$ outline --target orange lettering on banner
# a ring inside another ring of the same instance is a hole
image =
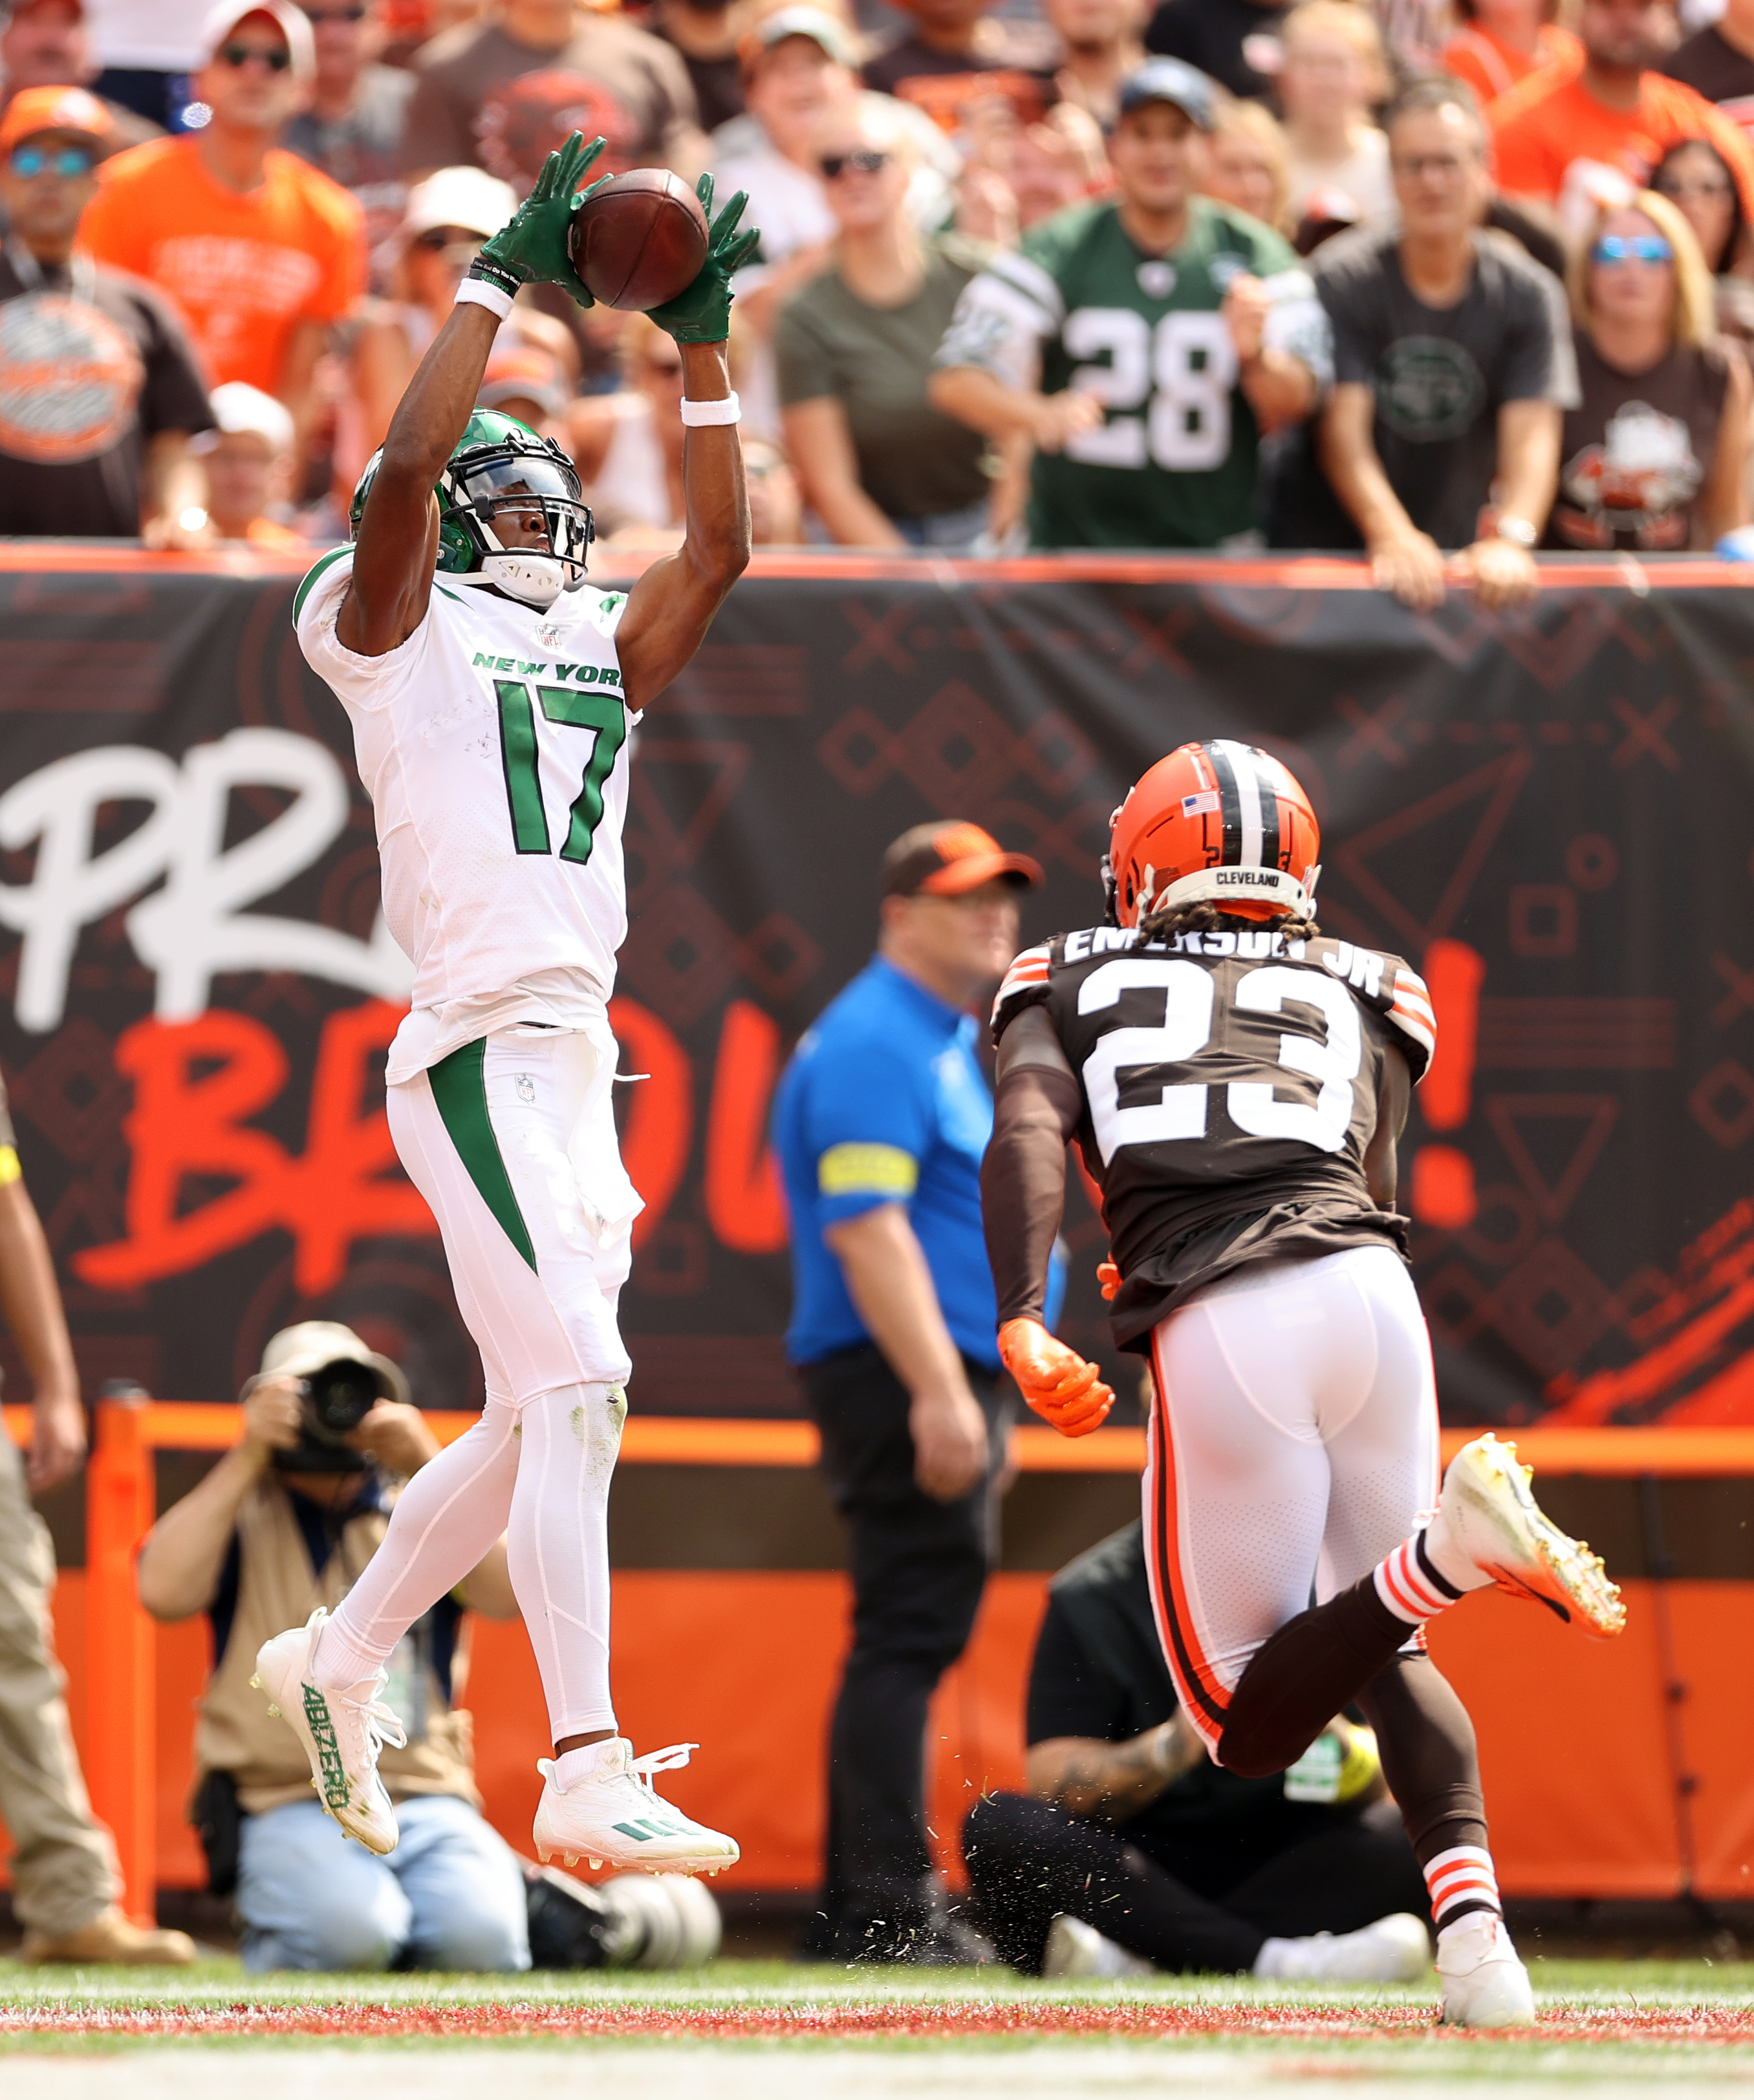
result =
[[[133,1155],[125,1208],[127,1238],[74,1257],[81,1279],[101,1289],[126,1290],[192,1269],[278,1226],[294,1238],[294,1286],[309,1296],[339,1282],[355,1238],[388,1233],[435,1234],[437,1227],[421,1196],[397,1169],[384,1110],[360,1114],[368,1057],[394,1036],[402,1010],[374,1000],[333,1015],[323,1026],[313,1080],[304,1154],[293,1156],[269,1135],[246,1124],[280,1095],[289,1070],[285,1053],[270,1029],[242,1013],[215,1008],[184,1023],[146,1020],[127,1030],[117,1043],[117,1067],[134,1082],[134,1105],[123,1127]],[[189,1180],[212,1177],[234,1183],[224,1193],[179,1214],[179,1202]]]
[[[649,1075],[631,1087],[620,1145],[625,1170],[646,1206],[632,1227],[632,1245],[637,1251],[661,1222],[682,1178],[688,1159],[693,1130],[692,1065],[673,1031],[649,1008],[624,995],[611,999],[608,1011],[611,1029],[625,1050],[632,1071]]]
[[[787,1244],[787,1215],[777,1162],[765,1137],[769,1109],[780,1063],[780,1030],[770,1017],[751,1002],[736,999],[725,1010],[721,1032],[706,1139],[704,1197],[708,1224],[720,1242],[736,1251],[757,1255],[778,1251]]]

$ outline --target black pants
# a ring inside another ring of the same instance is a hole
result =
[[[862,1346],[804,1368],[806,1403],[821,1432],[823,1472],[850,1533],[850,1570],[854,1595],[853,1640],[834,1714],[830,1744],[828,1833],[822,1895],[804,1939],[807,1951],[835,1959],[901,1952],[929,1923],[933,1896],[924,1818],[924,1736],[930,1698],[942,1674],[961,1655],[971,1634],[997,1542],[995,1481],[1010,1411],[997,1378],[964,1360],[971,1388],[987,1418],[991,1449],[988,1479],[968,1496],[946,1504],[928,1498],[914,1480],[914,1450],[908,1425],[909,1396],[875,1346]]]
[[[1025,1973],[1040,1974],[1047,1935],[1055,1914],[1069,1913],[1170,1972],[1244,1973],[1251,1969],[1266,1938],[1353,1931],[1390,1912],[1426,1909],[1425,1883],[1393,1804],[1385,1800],[1352,1817],[1324,1810],[1287,1820],[1286,1829],[1313,1829],[1266,1859],[1236,1854],[1244,1876],[1218,1892],[1223,1871],[1209,1848],[1190,1848],[1183,1863],[1171,1844],[1156,1846],[1152,1857],[1108,1825],[1081,1820],[1035,1798],[999,1793],[978,1802],[964,1822],[963,1853],[976,1896],[976,1918],[1003,1960]],[[1202,1894],[1172,1871],[1179,1863],[1207,1886]]]

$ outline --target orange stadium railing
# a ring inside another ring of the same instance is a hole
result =
[[[152,1625],[137,1602],[134,1559],[155,1515],[154,1454],[157,1450],[223,1451],[238,1439],[242,1412],[236,1405],[105,1398],[97,1404],[95,1445],[86,1470],[86,1670],[95,1704],[85,1758],[93,1806],[114,1834],[132,1915],[150,1918],[156,1882],[156,1706]],[[1754,1428],[1524,1429],[1516,1437],[1521,1454],[1545,1473],[1646,1478],[1754,1476]],[[794,1468],[813,1465],[818,1452],[814,1427],[800,1422],[633,1417],[626,1426],[623,1463]],[[1016,1433],[1018,1467],[1029,1472],[1138,1472],[1144,1459],[1144,1435],[1139,1429],[1110,1429],[1073,1442],[1043,1427],[1025,1426]],[[443,1411],[427,1416],[442,1441],[460,1436],[475,1417]],[[21,1445],[29,1440],[29,1408],[11,1405],[3,1410],[6,1428]],[[1470,1432],[1444,1432],[1446,1459]]]

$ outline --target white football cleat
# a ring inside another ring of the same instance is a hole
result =
[[[1454,1550],[1508,1592],[1543,1602],[1564,1621],[1602,1639],[1623,1630],[1627,1613],[1618,1588],[1607,1577],[1601,1558],[1558,1529],[1542,1512],[1529,1489],[1533,1470],[1518,1462],[1514,1445],[1487,1433],[1463,1446],[1446,1471],[1434,1527],[1441,1526]]]
[[[1424,1921],[1410,1912],[1390,1914],[1358,1930],[1341,1935],[1325,1932],[1296,1938],[1269,1938],[1262,1948],[1253,1972],[1257,1978],[1290,1981],[1413,1982],[1424,1974],[1432,1961],[1430,1939]]]
[[[320,1607],[303,1627],[292,1629],[267,1642],[258,1651],[251,1684],[267,1696],[270,1713],[284,1720],[298,1739],[310,1761],[314,1788],[326,1812],[367,1849],[382,1856],[395,1849],[399,1833],[392,1806],[377,1770],[377,1758],[383,1746],[405,1747],[407,1737],[399,1718],[377,1698],[388,1680],[382,1670],[363,1685],[368,1696],[358,1697],[359,1686],[342,1692],[324,1692],[310,1680],[312,1656],[328,1612]]]
[[[694,1745],[678,1745],[635,1758],[629,1741],[615,1736],[588,1746],[595,1754],[595,1768],[562,1792],[555,1782],[553,1761],[538,1761],[546,1783],[534,1821],[533,1838],[539,1859],[545,1863],[557,1851],[570,1866],[583,1855],[594,1868],[606,1862],[618,1868],[682,1874],[716,1873],[738,1861],[740,1850],[733,1838],[697,1824],[654,1793],[652,1775],[685,1765]]]
[[[1509,1938],[1501,1916],[1480,1910],[1468,1914],[1439,1933],[1435,1964],[1442,1987],[1441,2018],[1443,2023],[1470,2028],[1527,2027],[1536,2023],[1536,2010],[1530,1978]]]
[[[1148,1977],[1156,1974],[1156,1965],[1123,1948],[1089,1925],[1069,1914],[1056,1914],[1051,1924],[1043,1954],[1042,1976],[1050,1980],[1117,1980]]]

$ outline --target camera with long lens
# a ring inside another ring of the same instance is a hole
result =
[[[371,1363],[342,1358],[321,1365],[300,1380],[302,1422],[297,1445],[274,1454],[274,1464],[280,1470],[302,1472],[362,1472],[372,1463],[369,1455],[355,1449],[345,1440],[357,1429],[378,1398],[392,1396],[383,1374]]]

